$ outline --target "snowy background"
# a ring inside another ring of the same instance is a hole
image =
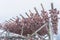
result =
[[[54,8],[58,8],[56,9],[60,10],[60,0],[0,0],[0,23],[5,22],[3,21],[8,20],[13,17],[19,16],[20,18],[19,14],[24,14],[23,16],[25,16],[24,12],[25,13],[26,11],[28,14],[30,9],[33,13],[34,11],[33,7],[34,8],[35,6],[40,14],[41,8],[40,4],[42,3],[46,11],[47,10],[52,9],[50,7],[52,6],[50,5],[52,1],[54,4]],[[58,29],[58,35],[56,36],[57,40],[60,40],[59,37],[60,39],[60,31],[59,33],[60,29],[59,29],[60,27],[60,26],[59,26],[58,26],[59,31]],[[59,24],[60,25],[60,21],[59,20]]]

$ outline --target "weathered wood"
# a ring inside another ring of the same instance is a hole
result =
[[[11,21],[15,21],[14,20],[10,18]]]
[[[36,12],[37,14],[38,12],[36,8],[35,6],[34,9]]]
[[[53,4],[52,2],[51,5],[51,9],[54,9]]]
[[[31,18],[33,17],[33,13],[29,10]]]
[[[19,15],[24,19],[25,19],[21,14]]]
[[[24,13],[30,18],[30,16],[26,13],[28,12]]]
[[[5,22],[9,23],[10,22],[6,20]]]
[[[44,12],[44,8],[42,2],[41,5],[42,9]]]
[[[13,16],[12,18],[15,20],[15,18]]]

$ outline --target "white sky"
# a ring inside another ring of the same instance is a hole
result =
[[[58,9],[59,11],[60,7],[60,0],[0,0],[0,22],[4,22],[4,21],[9,19],[18,15],[19,17],[20,12],[22,14],[24,14],[24,15],[22,16],[26,16],[24,13],[29,11],[29,8],[33,13],[34,11],[33,7],[36,7],[39,12],[41,11],[41,7],[40,4],[42,3],[43,4],[45,9],[48,10],[50,9],[50,3],[53,2],[54,3],[54,7]],[[59,28],[60,28],[60,27],[59,26]],[[59,32],[59,34],[60,34],[60,33]]]
[[[20,13],[23,14],[26,12],[28,12],[29,9],[34,12],[34,11],[33,7],[37,7],[37,8],[40,13],[41,9],[40,11],[41,8],[40,3],[43,3],[45,9],[48,10],[50,9],[50,3],[53,2],[55,7],[59,9],[60,8],[59,4],[60,6],[59,2],[60,2],[59,0],[0,0],[0,22],[4,22],[6,20],[16,16],[20,14]],[[24,14],[24,16],[25,16],[25,15]]]

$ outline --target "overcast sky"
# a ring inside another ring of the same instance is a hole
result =
[[[42,3],[43,4],[45,9],[48,10],[50,9],[50,3],[53,2],[55,7],[59,9],[60,8],[59,4],[60,5],[59,1],[60,2],[59,0],[0,0],[0,22],[4,22],[5,20],[9,19],[18,15],[19,17],[20,12],[22,15],[23,13],[25,17],[25,14],[24,13],[29,11],[29,8],[33,13],[34,11],[33,7],[37,7],[37,9],[40,13],[41,10],[41,8],[40,4]]]
[[[54,7],[58,9],[59,11],[60,9],[60,0],[0,0],[0,22],[5,22],[3,21],[8,20],[13,17],[18,16],[20,17],[19,14],[24,14],[23,16],[25,16],[25,13],[24,15],[25,12],[29,13],[29,8],[33,13],[34,11],[34,9],[32,8],[36,7],[39,12],[41,11],[41,7],[40,4],[42,3],[45,9],[48,10],[49,10],[51,5],[50,5],[52,1],[54,3]],[[60,28],[60,27],[59,26],[59,28]],[[59,32],[59,34],[60,34],[60,33]]]

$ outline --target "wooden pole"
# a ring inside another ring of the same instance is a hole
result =
[[[30,17],[27,12],[25,13],[30,19]]]
[[[42,9],[44,12],[44,8],[42,2],[41,5]]]
[[[49,19],[49,33],[48,37],[49,35],[49,40],[53,40],[53,32],[51,22]]]

